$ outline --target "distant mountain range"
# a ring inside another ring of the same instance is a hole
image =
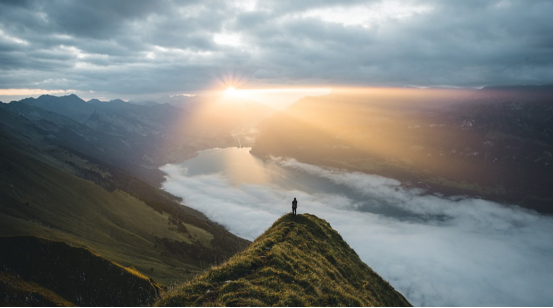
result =
[[[260,133],[252,150],[254,154],[292,157],[307,163],[377,174],[401,180],[406,186],[420,187],[428,192],[450,195],[468,195],[516,204],[546,213],[553,213],[553,111],[553,86],[486,87],[480,90],[408,89],[378,89],[344,92],[336,91],[329,95],[302,99],[285,110],[274,115],[257,126]]]
[[[247,144],[247,139],[238,140],[242,135],[233,132],[247,130],[272,113],[271,109],[260,104],[248,101],[230,102],[196,98],[193,109],[179,108],[169,104],[158,104],[146,106],[127,103],[121,100],[114,100],[107,102],[96,100],[85,101],[73,94],[68,96],[59,97],[43,95],[36,99],[29,98],[7,104],[0,104],[0,110],[5,110],[3,124],[19,135],[31,135],[45,143],[58,145],[101,160],[130,172],[154,185],[159,185],[163,175],[158,169],[163,164],[181,162],[193,156],[197,151],[209,148]],[[23,121],[13,120],[13,114],[21,116]]]

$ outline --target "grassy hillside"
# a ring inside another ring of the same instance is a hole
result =
[[[87,249],[74,247],[61,242],[50,241],[33,237],[2,237],[0,241],[0,265],[0,305],[10,306],[140,306],[152,304],[159,296],[160,286],[132,268],[126,268],[105,259]],[[49,289],[43,286],[51,286]]]
[[[210,270],[201,276],[165,294],[156,305],[163,306],[342,306],[410,306],[406,299],[369,267],[363,263],[355,252],[326,221],[308,214],[294,216],[287,214],[274,223],[272,227],[254,241],[249,248],[233,257],[227,262]]]
[[[117,188],[119,182],[113,185],[113,190],[105,189],[93,182],[81,178],[26,155],[1,140],[2,150],[0,154],[0,225],[0,236],[38,236],[91,249],[106,258],[128,267],[132,266],[164,285],[190,278],[209,265],[223,260],[246,246],[248,242],[234,236],[220,226],[208,221],[200,215],[196,216],[177,202],[164,202],[154,188],[131,177],[126,178],[125,191]],[[123,182],[121,175],[118,181]]]

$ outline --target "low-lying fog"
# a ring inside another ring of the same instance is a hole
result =
[[[236,235],[253,240],[267,229],[278,218],[291,210],[291,201],[295,196],[298,200],[298,213],[310,213],[329,221],[364,261],[416,306],[552,306],[553,294],[550,290],[553,283],[553,218],[514,206],[506,206],[488,201],[461,197],[449,198],[425,194],[421,191],[402,187],[399,181],[379,176],[326,169],[301,163],[291,159],[275,159],[264,162],[250,155],[247,149],[230,148],[204,151],[197,157],[178,165],[167,165],[161,168],[167,175],[163,187],[166,191],[183,198],[186,205],[201,211],[211,219],[225,226]]]

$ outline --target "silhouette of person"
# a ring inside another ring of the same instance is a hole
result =
[[[294,200],[292,202],[292,211],[294,215],[296,215],[297,203],[297,201],[295,197]]]

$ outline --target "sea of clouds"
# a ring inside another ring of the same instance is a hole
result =
[[[162,189],[184,199],[186,205],[201,211],[211,219],[224,225],[233,233],[246,239],[253,240],[271,226],[274,221],[291,210],[291,201],[295,196],[299,201],[298,213],[311,213],[328,221],[358,253],[360,258],[416,306],[553,306],[553,292],[549,292],[553,284],[553,218],[515,206],[507,206],[484,200],[459,197],[450,198],[424,194],[421,190],[404,188],[399,181],[374,175],[323,168],[298,162],[292,159],[274,159],[275,163],[286,169],[303,172],[345,187],[366,198],[367,202],[359,202],[343,194],[312,193],[269,184],[263,185],[249,184],[233,185],[224,172],[189,176],[185,167],[178,165],[166,165],[160,169],[167,174]],[[397,216],[371,211],[378,208],[395,210],[402,214]],[[367,203],[373,205],[368,210]]]

